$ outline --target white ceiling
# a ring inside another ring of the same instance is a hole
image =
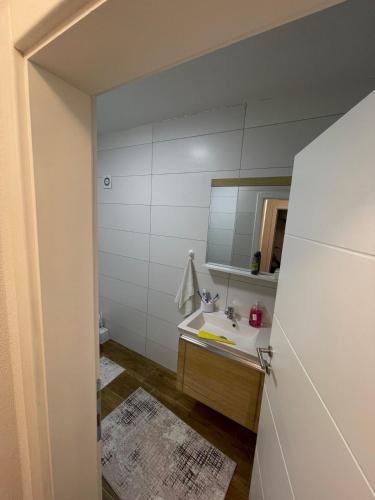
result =
[[[357,88],[360,97],[375,88],[375,0],[350,0],[342,4],[251,38],[165,71],[128,84],[101,95],[97,99],[97,120],[99,133],[131,128],[143,124],[224,105],[238,104],[249,98],[270,98],[297,91],[321,92],[327,89],[343,90]]]

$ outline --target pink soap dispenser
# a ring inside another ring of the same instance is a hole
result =
[[[249,325],[256,328],[260,328],[262,325],[263,316],[263,312],[259,305],[258,300],[255,305],[252,306],[250,310],[249,321]]]

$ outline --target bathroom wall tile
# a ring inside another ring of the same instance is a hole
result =
[[[103,134],[98,136],[98,150],[124,147],[129,146],[138,145],[152,142],[152,126],[153,125],[149,124],[122,131],[114,132]]]
[[[140,176],[118,177],[112,178],[112,189],[104,189],[101,178],[97,178],[97,203],[111,203],[138,204],[149,205],[151,200],[151,176],[146,176]]]
[[[164,292],[175,296],[180,285],[184,270],[180,268],[163,265],[154,263],[150,263],[149,280],[149,287],[152,289]]]
[[[99,273],[106,276],[130,282],[141,286],[148,287],[148,262],[103,252],[99,252]]]
[[[375,473],[372,450],[369,446],[369,438],[372,434],[375,417],[375,401],[367,396],[373,391],[373,382],[375,378],[375,365],[374,361],[375,345],[374,329],[375,321],[374,299],[375,295],[375,259],[369,256],[360,255],[297,238],[286,237],[284,245],[282,275],[280,276],[278,297],[276,309],[279,320],[293,347],[314,383],[319,389],[320,394],[364,471],[370,482],[375,483]],[[337,276],[348,276],[348,270],[355,270],[350,273],[348,287],[337,287]],[[353,296],[360,300],[360,309],[352,310]],[[340,355],[335,357],[335,370],[331,366],[332,355],[338,348]],[[355,366],[355,377],[347,366]],[[293,304],[293,314],[290,314],[290,304]],[[363,343],[367,349],[357,348]],[[361,433],[356,432],[358,428],[362,429]]]
[[[125,328],[141,337],[145,337],[147,332],[147,315],[146,313],[133,308],[105,298],[106,297],[99,297],[99,309],[103,314],[105,325],[108,329],[111,321],[117,325]]]
[[[119,230],[100,228],[97,229],[98,240],[98,247],[99,251],[107,252],[146,261],[149,259],[149,240],[150,236],[147,234],[136,233]]]
[[[98,204],[97,217],[97,221],[98,227],[112,228],[145,233],[149,233],[150,229],[150,207],[145,205],[133,205],[113,204],[109,204]]]
[[[262,473],[262,485],[265,499],[290,500],[295,500],[288,479],[288,474],[284,463],[281,449],[279,444],[278,433],[273,421],[271,410],[266,393],[264,390],[261,411],[261,417],[259,423],[257,446],[257,451],[260,469]]]
[[[257,127],[245,130],[241,169],[254,169],[268,167],[292,167],[294,162],[294,156],[315,138],[330,126],[336,119],[336,117],[321,117],[321,118],[261,127]]]
[[[228,297],[227,299],[228,305],[233,305],[237,314],[239,314],[244,319],[248,318],[250,308],[257,300],[261,304],[265,311],[264,318],[265,326],[271,326],[272,321],[276,291],[273,289],[268,287],[256,285],[249,287],[249,283],[247,283],[231,279],[229,281]]]
[[[152,340],[147,340],[146,345],[146,356],[155,362],[160,364],[165,367],[175,372],[177,371],[177,352],[160,345]]]
[[[214,178],[231,178],[238,177],[238,171],[221,171],[219,172],[190,173],[178,174],[171,174],[153,175],[152,180],[152,205],[190,206],[208,207],[210,204],[211,180]]]
[[[190,238],[200,240],[206,240],[207,236],[208,218],[208,208],[188,207],[177,207],[153,206],[151,209],[151,233],[157,235],[171,236],[185,238]]]
[[[230,277],[232,281],[240,281],[246,284],[251,288],[255,286],[260,286],[260,283],[258,278],[249,276],[233,275],[230,276]],[[275,294],[276,296],[277,282],[261,281],[261,286],[271,288],[275,290]],[[249,264],[246,264],[246,268],[247,266]]]
[[[330,115],[339,115],[346,112],[364,97],[368,92],[359,90],[358,88],[345,91],[341,91],[336,87],[333,92],[306,95],[306,93],[295,93],[265,100],[253,99],[248,99],[247,104],[245,128],[300,120]]]
[[[140,311],[147,312],[147,288],[123,281],[100,275],[99,278],[99,295],[110,300],[112,300],[124,305],[134,308]]]
[[[287,167],[265,168],[267,167],[256,169],[244,169],[240,170],[240,178],[263,177],[277,177],[292,176],[293,171],[293,167]]]
[[[183,269],[154,263],[150,263],[149,280],[149,287],[152,289],[164,292],[175,296],[180,285],[183,274]]]
[[[137,334],[123,326],[118,325],[111,321],[109,325],[109,330],[110,338],[132,350],[144,356],[146,355],[146,337]]]
[[[176,352],[178,351],[179,332],[177,326],[174,324],[160,319],[150,315],[148,316],[147,335],[147,339]]]
[[[216,134],[162,142],[154,143],[153,164],[153,173],[171,173],[186,172],[239,170],[241,153],[242,131],[235,131]]]
[[[97,176],[102,177],[106,175],[118,176],[141,175],[151,174],[152,145],[150,144],[136,146],[98,151],[97,160]]]
[[[296,499],[303,498],[304,500],[354,498],[369,500],[374,497],[365,482],[362,474],[330,415],[322,403],[321,395],[317,392],[302,365],[292,350],[284,333],[275,316],[271,340],[275,355],[272,359],[272,376],[265,377],[265,387],[272,405],[272,411]],[[336,387],[336,392],[340,392],[344,395],[350,394],[343,383]],[[355,404],[347,398],[346,409]],[[353,432],[358,428],[352,424]],[[309,322],[305,318],[304,327]],[[266,469],[264,461],[262,470]],[[266,431],[261,434],[267,435]],[[325,350],[321,349],[320,354]],[[340,357],[336,356],[335,361]]]
[[[160,141],[214,133],[240,129],[243,127],[244,109],[243,105],[229,107],[223,107],[177,118],[162,121],[153,125],[153,137],[154,141]]]
[[[159,236],[150,236],[150,261],[157,263],[174,266],[182,268],[186,265],[189,251],[191,248],[194,252],[194,264],[197,271],[202,272],[209,272],[203,266],[205,262],[206,252],[206,243],[202,241]]]
[[[148,313],[158,318],[163,320],[168,321],[177,325],[183,320],[183,315],[180,313],[176,304],[174,301],[174,297],[175,296],[161,292],[155,290],[149,289],[148,302]]]

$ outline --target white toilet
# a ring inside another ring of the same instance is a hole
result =
[[[99,336],[100,344],[102,344],[108,340],[109,340],[109,333],[108,329],[104,327],[100,327],[99,330]]]

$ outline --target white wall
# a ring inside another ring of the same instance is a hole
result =
[[[369,500],[375,496],[374,428],[375,414],[374,391],[375,369],[375,305],[375,193],[374,144],[375,92],[373,92],[297,156],[294,171],[282,265],[278,288],[271,342],[275,352],[272,376],[266,378],[258,437],[257,450],[250,495],[251,500],[353,500]]]
[[[224,108],[165,121],[98,137],[98,222],[100,289],[100,305],[112,338],[132,349],[174,370],[177,362],[178,336],[177,325],[182,319],[173,300],[177,290],[189,249],[194,249],[199,286],[220,294],[220,309],[233,302],[242,316],[247,316],[250,305],[258,298],[264,303],[271,318],[273,313],[275,290],[273,285],[259,285],[253,280],[208,272],[203,265],[205,261],[211,178],[291,175],[294,155],[340,116],[337,103],[327,102],[294,102],[275,101],[273,108],[269,101],[249,103],[246,111],[245,106]],[[105,174],[112,175],[112,190],[103,190],[102,179]]]

